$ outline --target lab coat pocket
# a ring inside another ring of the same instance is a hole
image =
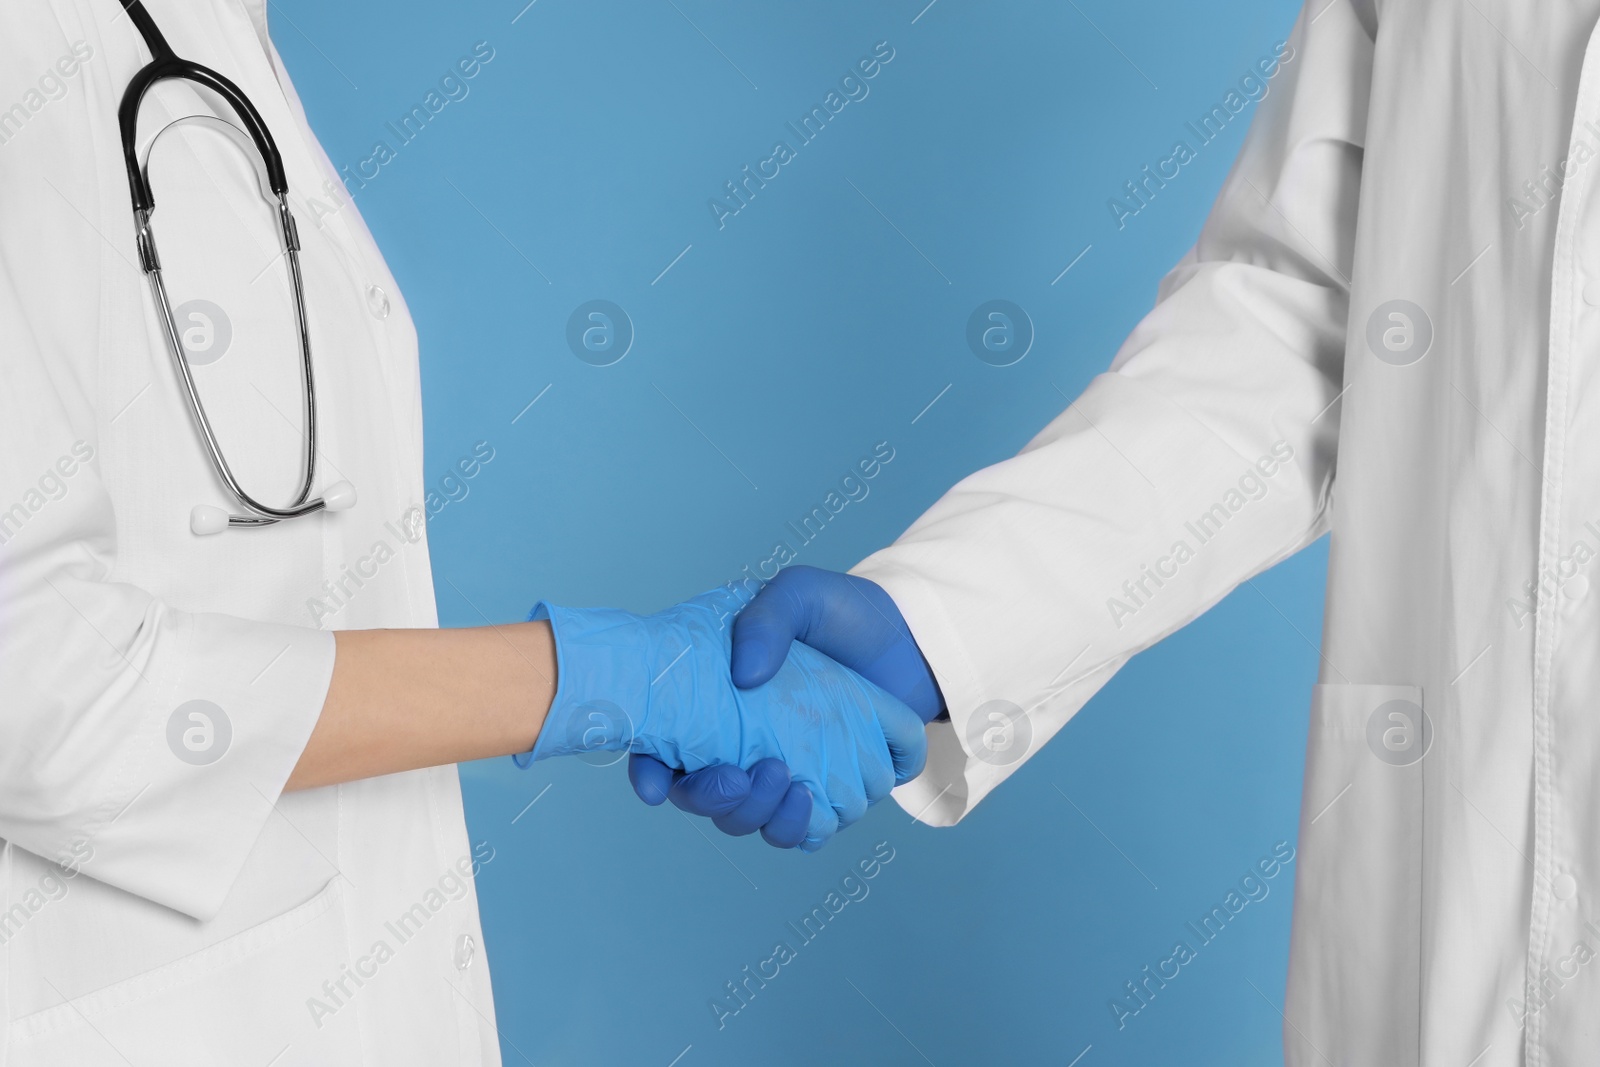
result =
[[[1301,816],[1285,1026],[1286,1062],[1292,1067],[1340,1063],[1410,1067],[1420,1062],[1419,997],[1419,942],[1421,925],[1423,778],[1433,739],[1420,688],[1394,685],[1317,685],[1312,700]]]
[[[348,980],[343,882],[337,875],[310,900],[276,917],[166,965],[11,1022],[8,1067],[124,1067],[129,1063],[184,1067],[214,1067],[221,1064],[323,1065],[361,1062],[355,1012],[344,995],[330,1001],[320,982],[331,980],[359,997],[359,987]]]

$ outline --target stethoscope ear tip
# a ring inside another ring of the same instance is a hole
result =
[[[340,511],[347,510],[353,507],[357,501],[357,494],[354,485],[347,481],[340,481],[326,488],[322,494],[325,508],[329,511]]]
[[[208,505],[197,505],[191,510],[190,525],[192,533],[198,536],[207,536],[219,533],[227,529],[229,525],[229,512],[219,507]]]

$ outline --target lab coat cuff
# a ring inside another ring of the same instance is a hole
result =
[[[75,862],[86,874],[203,921],[220,911],[301,755],[321,713],[334,668],[335,640],[332,632],[212,614],[192,614],[168,618],[181,653],[172,660],[181,666],[165,678],[147,678],[153,690],[142,731],[112,781],[109,797],[75,841]]]
[[[894,799],[917,820],[938,827],[951,826],[965,817],[977,803],[1010,774],[1025,756],[1020,754],[1013,764],[997,764],[973,754],[967,739],[975,734],[981,739],[989,727],[980,717],[991,698],[990,689],[933,584],[911,571],[896,565],[881,553],[858,564],[849,573],[874,581],[886,590],[900,611],[944,695],[949,719],[927,724],[928,758],[924,773],[892,791]]]

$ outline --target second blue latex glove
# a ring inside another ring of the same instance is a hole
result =
[[[674,770],[653,757],[636,754],[630,757],[629,778],[636,792],[647,804],[656,805],[668,800],[688,814],[710,817],[718,829],[731,836],[744,836],[759,830],[768,844],[785,849],[796,847],[804,841],[812,809],[811,793],[800,783],[792,782],[789,769],[782,760],[771,758],[760,761],[747,771],[733,764],[719,764],[691,773]]]
[[[856,672],[911,707],[927,723],[944,711],[944,700],[933,675],[895,603],[881,586],[865,578],[797,565],[780,572],[735,619],[733,634],[731,677],[740,688],[755,688],[772,678],[783,665],[796,639]],[[666,798],[687,812],[711,817],[727,833],[751,833],[751,821],[765,811],[778,812],[783,796],[775,773],[757,779],[725,767],[684,775],[647,756],[633,755],[628,773],[637,793],[646,803],[659,804]],[[768,841],[777,845],[786,839],[787,825],[762,829]]]
[[[936,681],[897,606],[883,588],[867,578],[805,566],[784,569],[760,591],[734,622],[731,677],[743,690],[762,685],[779,672],[795,640],[803,643],[863,676],[908,705],[926,724],[944,711],[944,700]]]

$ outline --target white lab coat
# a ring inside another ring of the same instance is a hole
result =
[[[471,873],[493,858],[492,845],[468,843],[455,768],[442,768],[279,797],[318,715],[333,666],[333,628],[435,626],[423,507],[422,434],[416,334],[394,281],[313,135],[265,31],[264,0],[148,0],[174,49],[235,79],[261,110],[283,154],[299,219],[322,421],[319,486],[344,477],[359,489],[357,507],[265,529],[197,539],[187,528],[193,504],[231,504],[199,449],[137,260],[115,112],[125,85],[149,56],[115,0],[26,0],[0,8],[0,711],[0,1012],[4,1065],[498,1064],[494,1014]],[[202,129],[163,138],[152,165],[156,230],[175,305],[201,296],[224,309],[233,337],[223,357],[196,370],[215,424],[244,483],[269,501],[292,494],[302,450],[293,321],[270,208],[253,196],[244,157]],[[169,741],[172,713],[194,699],[222,709],[232,730],[223,757],[207,766],[184,761]],[[211,107],[191,89],[167,86],[150,98],[141,128],[149,137],[169,119]]]
[[[1162,283],[1157,304],[1102,375],[1018,456],[963,480],[892,546],[859,566],[898,602],[945,691],[952,722],[932,725],[929,771],[896,792],[904,806],[935,826],[952,824],[1052,736],[1128,658],[1199,615],[1247,578],[1332,530],[1321,682],[1312,698],[1284,1038],[1293,1067],[1474,1067],[1595,1063],[1600,1038],[1600,574],[1600,41],[1595,0],[1309,0],[1236,165],[1195,247]],[[1433,736],[1423,759],[1393,759],[1416,715],[1391,719],[1393,699],[1423,705]],[[1384,305],[1400,299],[1423,309],[1432,325],[1431,348],[1418,354]],[[996,699],[1028,712],[1007,736]],[[1263,457],[1264,496],[1247,475]]]

